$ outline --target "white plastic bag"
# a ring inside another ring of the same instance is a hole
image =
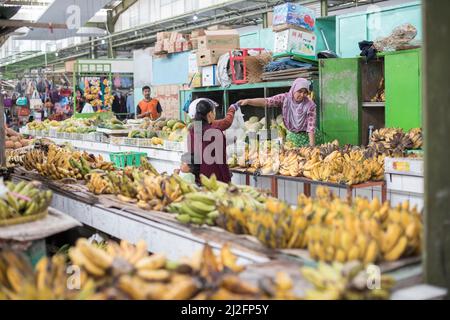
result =
[[[244,140],[245,140],[245,127],[244,116],[241,111],[241,109],[238,109],[235,113],[234,117],[233,122],[229,129],[227,129],[225,133],[226,135],[227,145],[233,144],[235,141]]]

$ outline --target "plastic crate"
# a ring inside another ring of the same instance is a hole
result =
[[[137,152],[119,152],[117,153],[111,153],[110,156],[110,160],[114,163],[116,167],[121,168],[123,168],[129,166],[139,167],[141,164],[141,157],[147,157],[147,153]]]

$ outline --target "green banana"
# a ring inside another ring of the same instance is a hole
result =
[[[197,217],[202,214],[197,212],[196,212],[189,207],[186,204],[181,207],[180,208],[180,212],[183,214],[185,214],[196,217],[197,215]]]
[[[194,224],[200,225],[204,224],[205,220],[206,219],[196,218],[192,218],[191,216],[191,222]]]
[[[176,216],[176,219],[182,223],[186,223],[186,224],[190,222],[191,220],[190,216],[186,214],[180,214]]]
[[[197,201],[205,203],[207,205],[215,205],[216,203],[216,199],[213,197],[207,194],[196,192],[194,193],[189,193],[185,195],[186,199],[193,201]]]
[[[206,214],[216,209],[216,206],[214,205],[208,205],[203,202],[197,201],[189,201],[187,204],[188,207],[194,211],[201,213]]]
[[[219,217],[220,215],[220,213],[216,210],[214,211],[212,211],[207,214],[207,218],[210,219],[215,219]]]

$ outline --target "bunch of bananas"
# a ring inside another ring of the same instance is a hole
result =
[[[422,130],[421,128],[414,128],[409,131],[408,135],[412,142],[412,149],[421,149],[423,145],[423,141]]]
[[[295,248],[305,246],[305,232],[309,223],[306,216],[300,211],[292,208],[285,203],[271,197],[266,203],[264,207],[255,209],[246,208],[243,215],[247,216],[247,230],[249,234],[254,236],[261,242],[270,248]]]
[[[339,199],[334,197],[324,188],[320,189],[319,200],[313,201],[303,196],[299,197],[299,207],[303,209],[303,214],[308,217],[310,224],[306,232],[306,242],[311,257],[317,260],[329,262],[335,261],[342,262],[358,260],[366,264],[384,261],[394,261],[404,257],[419,254],[421,250],[422,234],[422,224],[420,215],[414,207],[411,211],[407,201],[395,208],[390,208],[388,201],[382,205],[376,197],[371,202],[363,198],[356,198],[351,206]]]
[[[422,132],[422,128],[415,128],[406,133],[402,129],[398,128],[383,128],[373,132],[370,138],[369,146],[378,150],[381,150],[386,156],[395,157],[402,157],[406,156],[405,150],[409,149],[418,149],[422,148],[423,143]]]
[[[179,263],[167,261],[166,257],[160,254],[148,255],[145,242],[141,241],[134,246],[125,241],[118,244],[112,242],[107,244],[106,251],[101,250],[90,244],[84,239],[79,239],[75,247],[69,249],[69,255],[73,263],[79,266],[98,283],[102,283],[93,298],[98,299],[115,299],[119,298],[132,299],[163,299],[167,300],[178,299],[226,299],[231,297],[248,298],[261,297],[258,289],[243,282],[236,274],[243,270],[242,266],[236,264],[236,258],[232,253],[228,245],[223,246],[219,258],[215,256],[212,250],[208,245],[200,252],[191,258],[182,259]]]
[[[82,179],[93,169],[108,170],[114,170],[113,164],[109,162],[105,162],[101,156],[96,157],[85,152],[73,152],[67,149],[58,147],[53,144],[49,144],[48,150],[36,149],[27,152],[23,159],[23,165],[25,169],[30,170],[36,169],[40,174],[55,180],[65,179],[64,178]]]
[[[279,172],[281,175],[297,177],[302,175],[303,173],[302,169],[305,163],[306,163],[306,159],[301,157],[295,149],[291,149],[289,150],[285,150],[280,156],[280,165]]]
[[[166,175],[162,176],[146,175],[137,186],[137,197],[138,201],[137,205],[142,209],[160,211],[173,202],[181,201],[183,194],[191,192],[195,189],[185,182],[177,175],[169,176]]]
[[[52,198],[52,191],[42,191],[38,189],[39,182],[28,182],[22,181],[17,184],[9,182],[6,185],[8,190],[3,197],[0,197],[0,225],[8,225],[33,221],[45,217],[47,213],[47,209],[51,202]]]
[[[82,300],[92,298],[95,291],[95,281],[89,280],[85,272],[80,272],[80,278],[79,289],[75,290],[71,290],[68,285],[70,276],[67,272],[67,267],[65,257],[61,255],[55,255],[50,259],[46,257],[40,260],[36,266],[36,271],[34,271],[27,258],[22,254],[8,250],[4,250],[0,252],[0,300],[50,300],[73,299]]]
[[[170,204],[167,208],[167,211],[173,213],[177,213],[176,219],[183,223],[190,223],[199,225],[206,224],[210,225],[214,225],[216,219],[219,215],[216,206],[216,199],[212,193],[198,192],[193,192],[185,195],[183,201]]]
[[[93,193],[97,195],[104,194],[110,194],[114,193],[115,189],[113,184],[110,178],[109,177],[110,174],[114,174],[115,173],[97,172],[92,172],[85,176],[88,181],[86,185],[89,190]]]
[[[366,158],[363,150],[352,150],[346,153],[336,150],[331,153],[321,160],[317,150],[311,159],[306,162],[303,168],[303,175],[308,178],[319,181],[326,181],[336,183],[344,183],[350,185],[362,183],[371,180],[377,181],[384,179],[384,157],[380,156],[376,157]]]
[[[324,263],[319,263],[317,268],[307,267],[301,269],[302,276],[312,284],[314,288],[307,291],[305,298],[308,300],[374,300],[389,299],[391,290],[395,284],[395,280],[391,276],[380,275],[379,279],[374,279],[372,269],[375,266],[368,266],[366,270],[363,265],[357,261],[353,261],[345,264],[335,263],[331,265]],[[371,284],[374,288],[370,288]]]

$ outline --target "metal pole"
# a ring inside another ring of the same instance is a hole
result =
[[[1,82],[0,85],[0,167],[6,167],[6,160],[5,139],[6,137],[5,132],[6,132],[5,119],[4,115],[5,115],[4,103]]]
[[[450,92],[448,88],[448,74],[450,74],[450,67],[447,53],[450,48],[450,43],[441,40],[450,38],[450,21],[448,17],[450,10],[450,1],[428,0],[422,2],[424,27],[424,56],[422,65],[424,78],[423,86],[425,155],[425,241],[423,259],[425,281],[430,284],[447,288],[450,293],[450,168],[448,164],[450,157],[450,150],[447,146],[449,134],[450,112],[448,108],[450,104]]]
[[[321,0],[321,16],[324,17],[328,16],[328,0]]]

